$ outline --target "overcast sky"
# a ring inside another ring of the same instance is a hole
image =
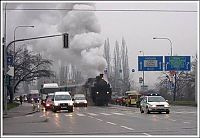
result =
[[[197,41],[198,39],[198,12],[169,12],[135,11],[98,11],[89,13],[81,12],[83,13],[60,11],[8,11],[7,16],[7,42],[13,39],[14,30],[17,25],[34,25],[36,28],[21,28],[17,30],[16,37],[19,38],[38,36],[61,33],[67,31],[72,34],[70,39],[72,42],[73,50],[63,51],[62,47],[61,38],[56,38],[53,40],[42,40],[39,42],[27,42],[26,45],[34,45],[33,50],[42,53],[47,57],[62,61],[66,64],[70,62],[77,64],[83,69],[87,71],[87,67],[94,68],[97,70],[101,70],[105,65],[105,60],[101,57],[102,53],[98,50],[103,45],[106,38],[109,38],[112,52],[112,54],[116,39],[121,44],[122,36],[125,39],[128,50],[129,63],[130,69],[135,69],[136,71],[130,75],[137,83],[139,77],[142,76],[142,72],[138,72],[137,63],[137,57],[141,55],[140,50],[144,51],[144,54],[149,56],[158,55],[165,56],[170,55],[170,44],[168,40],[153,40],[153,37],[167,37],[172,41],[173,51],[173,55],[190,56],[196,56],[198,45]],[[60,8],[93,9],[102,10],[121,9],[133,9],[156,10],[171,10],[198,11],[198,3],[193,2],[169,2],[165,3],[161,2],[126,2],[128,3],[121,2],[96,2],[96,4],[87,4],[85,3],[81,5],[56,3],[52,4],[36,4],[30,3],[21,5],[20,3],[16,4],[8,3],[7,8]],[[160,76],[161,72],[145,72],[145,84],[152,86],[157,80],[158,76]],[[102,66],[95,67],[92,62],[96,62],[97,60]],[[81,63],[85,61],[88,66],[86,67]],[[84,41],[86,37],[88,41]]]

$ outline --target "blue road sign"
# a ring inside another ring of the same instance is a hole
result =
[[[11,55],[7,56],[7,65],[13,65],[13,57],[14,56]]]
[[[165,71],[173,71],[171,70],[178,71],[190,71],[191,69],[191,67],[190,56],[165,56]]]
[[[138,56],[138,71],[163,71],[163,56]]]

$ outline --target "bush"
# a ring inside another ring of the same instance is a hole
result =
[[[8,111],[9,110],[16,107],[20,105],[21,104],[17,103],[13,102],[14,103],[8,103],[7,106]]]

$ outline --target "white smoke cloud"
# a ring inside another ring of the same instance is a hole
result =
[[[8,22],[11,23],[8,27],[9,34],[11,34],[9,39],[12,40],[13,32],[16,26],[21,25],[34,25],[34,28],[24,28],[17,31],[17,38],[25,38],[39,36],[58,34],[66,32],[69,34],[70,39],[69,48],[67,49],[63,49],[62,37],[57,37],[53,38],[36,40],[28,42],[31,46],[34,51],[42,53],[44,57],[50,58],[54,61],[54,65],[57,71],[59,71],[59,62],[63,65],[69,65],[70,63],[77,66],[79,70],[87,77],[94,77],[100,73],[102,73],[106,65],[106,61],[103,56],[101,49],[103,44],[103,40],[100,34],[101,30],[98,20],[93,11],[82,11],[72,10],[75,9],[87,9],[91,10],[95,9],[95,3],[70,3],[48,4],[44,3],[36,4],[33,3],[29,4],[19,4],[7,5],[15,8],[52,8],[73,9],[70,11],[68,10],[54,11],[19,11],[15,12],[11,11],[8,14]]]
[[[73,11],[68,12],[66,16],[63,19],[63,20],[58,27],[59,32],[65,32],[69,33],[70,39],[70,48],[68,52],[69,55],[73,56],[73,63],[76,63],[80,70],[88,77],[93,77],[97,75],[103,71],[106,65],[106,61],[103,57],[103,55],[100,50],[100,48],[103,44],[103,40],[100,34],[100,26],[96,17],[93,11],[75,11],[71,10]],[[74,9],[89,9],[87,10],[95,9],[94,5],[78,4],[73,6]]]

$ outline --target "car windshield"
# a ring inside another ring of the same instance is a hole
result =
[[[150,97],[148,98],[148,102],[165,102],[165,99],[163,97],[159,96],[154,96],[156,97]]]
[[[71,100],[71,96],[69,95],[55,95],[55,100]]]
[[[73,99],[78,100],[85,100],[85,97],[76,97]]]

